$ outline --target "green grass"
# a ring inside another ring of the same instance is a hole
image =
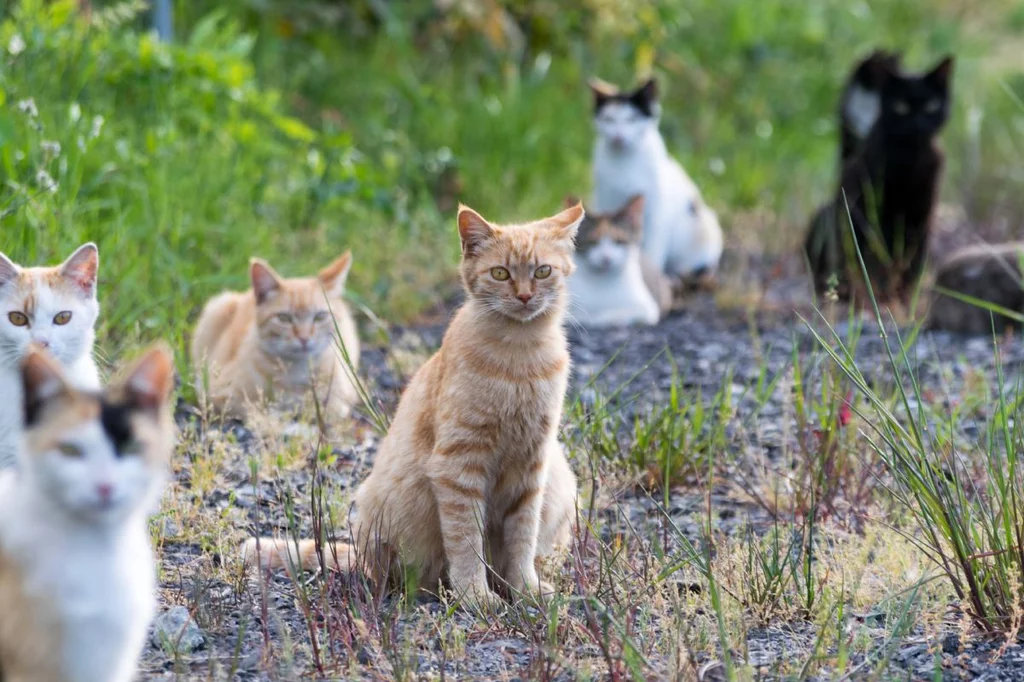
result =
[[[663,130],[671,147],[725,218],[731,241],[776,253],[798,242],[806,216],[829,193],[835,162],[835,99],[852,59],[875,45],[905,48],[910,65],[925,66],[950,49],[958,54],[954,115],[945,137],[951,154],[944,196],[967,207],[969,218],[982,225],[1018,207],[1020,110],[1012,100],[1024,91],[1024,76],[1008,57],[1021,42],[1019,2],[996,0],[979,9],[955,0],[851,3],[829,0],[806,6],[782,0],[619,3],[589,0],[573,11],[546,0],[495,6],[481,18],[455,10],[440,14],[425,0],[385,8],[375,3],[265,3],[179,1],[176,5],[178,44],[163,46],[145,34],[141,4],[96,2],[90,20],[78,16],[75,3],[26,0],[8,5],[0,39],[5,47],[17,33],[27,45],[21,55],[4,54],[0,88],[0,204],[4,229],[1,250],[20,262],[55,261],[84,239],[95,239],[103,251],[101,348],[112,358],[144,339],[167,337],[181,349],[201,301],[224,287],[245,287],[247,258],[256,254],[271,258],[283,273],[308,274],[349,246],[356,251],[351,296],[386,319],[405,320],[447,292],[458,251],[451,224],[454,202],[460,199],[501,220],[552,213],[565,195],[587,193],[592,135],[586,77],[596,74],[625,84],[653,70],[665,91]],[[40,192],[36,177],[43,169],[58,182],[56,193]],[[30,121],[15,106],[31,97],[40,116]],[[60,158],[47,158],[40,145],[49,139],[61,143]],[[517,33],[496,31],[504,16],[520,27]],[[105,121],[96,139],[89,134],[96,115]]]

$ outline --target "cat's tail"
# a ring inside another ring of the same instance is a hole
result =
[[[259,564],[264,571],[286,570],[293,573],[322,568],[320,552],[318,552],[317,542],[313,540],[298,540],[266,538],[249,538],[240,549],[241,556],[247,568],[252,568]],[[356,563],[354,548],[350,543],[332,541],[322,544],[323,559],[327,569],[350,572]]]

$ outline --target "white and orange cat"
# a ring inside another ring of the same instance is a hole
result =
[[[336,343],[339,335],[354,370],[358,365],[360,348],[354,320],[342,296],[352,260],[351,252],[346,252],[315,277],[284,279],[263,260],[253,259],[250,266],[251,289],[243,293],[229,292],[218,295],[206,304],[197,324],[192,341],[192,358],[200,391],[207,391],[208,399],[213,408],[233,417],[244,418],[250,405],[273,399],[276,403],[287,404],[308,400],[314,393],[333,415],[345,416],[357,398],[354,380]]]
[[[174,383],[171,351],[158,346],[144,354],[123,377],[101,393],[75,389],[64,369],[43,350],[30,349],[19,372],[25,399],[23,438],[17,467],[0,472],[0,678],[5,682],[129,682],[133,677],[155,607],[156,570],[147,521],[162,489],[175,437],[169,397]]]
[[[403,395],[391,427],[378,452],[374,467],[355,495],[355,546],[340,544],[326,548],[326,560],[345,569],[355,563],[376,580],[398,567],[417,572],[423,589],[434,590],[444,579],[456,594],[477,605],[492,606],[502,602],[496,590],[509,594],[523,593],[538,597],[552,590],[539,579],[538,563],[567,544],[575,514],[576,480],[557,438],[570,364],[564,322],[568,299],[567,280],[573,269],[574,238],[584,214],[581,204],[549,218],[521,225],[493,225],[469,208],[460,207],[458,222],[463,251],[461,273],[468,300],[451,323],[439,351],[416,373]],[[258,545],[263,566],[316,565],[316,549],[314,541],[291,542],[266,539]],[[255,556],[257,542],[252,538],[243,549],[248,560]]]
[[[94,328],[99,312],[97,297],[98,251],[94,244],[87,243],[76,250],[63,264],[53,267],[20,267],[0,252],[0,395],[4,396],[5,409],[0,410],[0,469],[13,463],[18,449],[21,417],[21,391],[20,364],[30,344],[36,344],[47,349],[64,367],[69,381],[80,388],[99,389],[99,374],[93,356]]]

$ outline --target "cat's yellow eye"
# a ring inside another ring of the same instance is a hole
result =
[[[69,323],[72,317],[72,313],[69,311],[62,311],[56,315],[53,319],[53,323],[57,325],[61,326],[65,325]]]
[[[540,265],[534,272],[534,277],[537,279],[545,279],[551,275],[552,269],[550,265]]]
[[[492,278],[498,281],[506,281],[510,279],[510,273],[508,269],[504,267],[494,267],[490,269],[490,274]]]
[[[83,451],[79,446],[68,443],[58,444],[57,448],[62,455],[73,458],[79,458],[83,456]]]
[[[314,318],[314,322],[319,323],[326,321],[329,317],[329,313],[325,311],[320,311],[315,314]]]
[[[279,322],[284,323],[290,323],[294,320],[290,313],[279,313],[274,316]]]
[[[926,103],[925,108],[926,113],[935,113],[941,109],[941,101],[938,99],[931,99]]]
[[[20,312],[15,312],[8,313],[8,318],[11,323],[12,324],[17,327],[23,327],[28,326],[29,322],[28,317],[24,314]]]
[[[893,110],[896,114],[901,115],[905,115],[909,113],[910,109],[909,105],[903,100],[896,100],[893,105]]]

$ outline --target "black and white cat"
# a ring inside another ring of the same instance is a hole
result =
[[[594,328],[640,324],[655,325],[672,307],[672,287],[667,277],[650,263],[640,246],[643,228],[644,198],[638,195],[614,213],[602,214],[588,210],[577,234],[575,262],[578,268],[568,280],[572,301],[571,314],[582,326]],[[575,206],[576,200],[569,197],[565,204]]]
[[[633,196],[640,195],[645,199],[642,249],[652,264],[662,272],[671,276],[696,277],[711,274],[717,269],[723,248],[723,236],[716,213],[704,203],[697,187],[677,161],[670,156],[658,128],[660,113],[656,81],[651,79],[632,92],[622,93],[616,87],[595,79],[590,83],[595,103],[595,125],[597,133],[593,161],[594,190],[591,208],[601,214],[613,213],[621,209]]]

